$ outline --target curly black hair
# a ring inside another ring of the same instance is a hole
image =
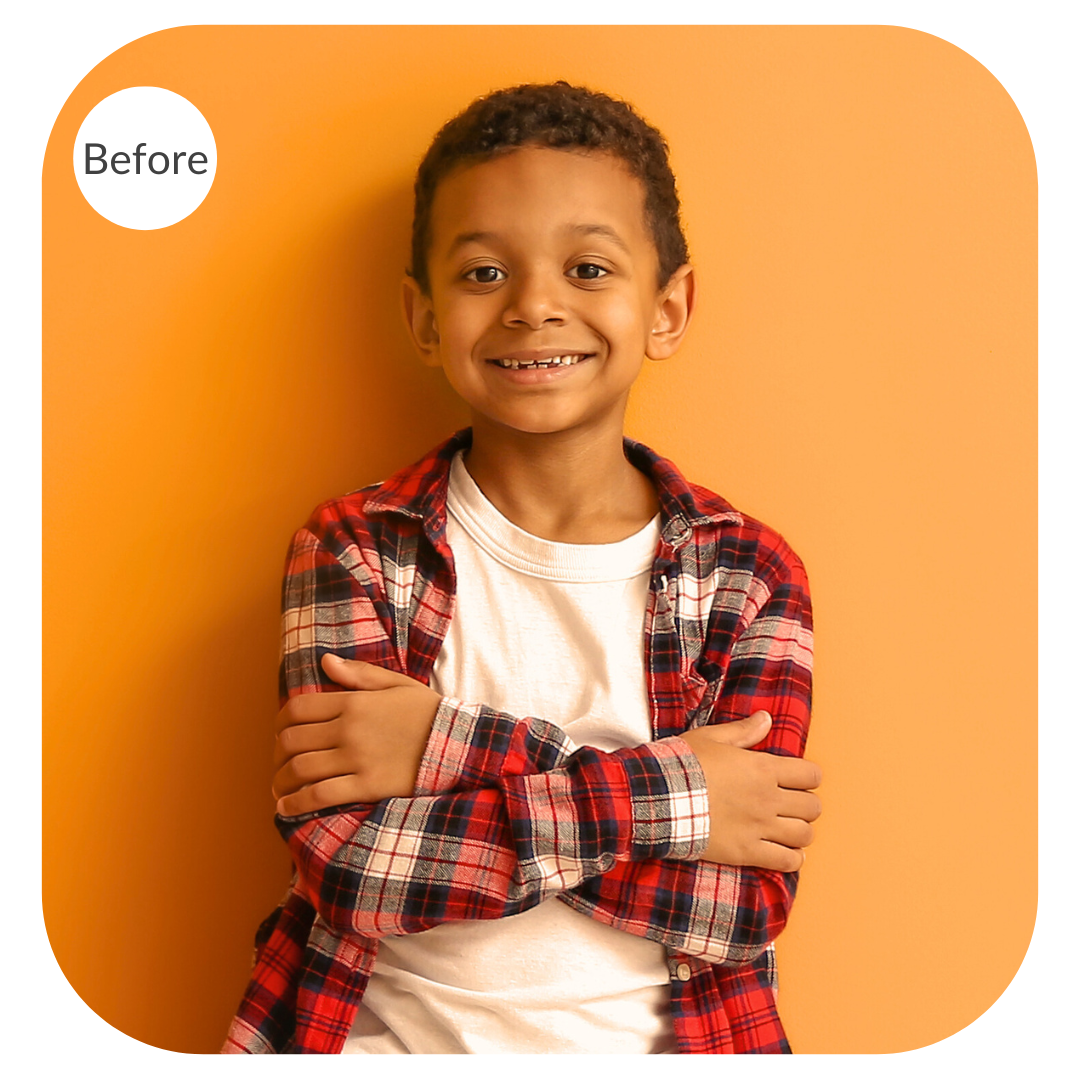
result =
[[[667,283],[677,268],[690,260],[680,218],[680,208],[674,176],[668,161],[668,147],[661,133],[642,119],[627,102],[561,80],[550,84],[525,84],[495,91],[478,99],[440,129],[419,166],[416,178],[410,274],[426,296],[431,294],[426,259],[431,240],[431,211],[437,184],[459,164],[477,164],[525,145],[563,149],[585,149],[608,153],[620,158],[645,189],[645,217],[659,257],[659,288]]]

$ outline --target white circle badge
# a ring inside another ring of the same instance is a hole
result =
[[[158,87],[140,86],[121,90],[100,101],[86,116],[75,140],[73,163],[77,182],[88,203],[107,220],[130,229],[151,230],[168,227],[186,218],[200,205],[211,188],[216,170],[216,145],[210,126],[197,108],[177,93]]]

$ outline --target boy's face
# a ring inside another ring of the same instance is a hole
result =
[[[455,170],[438,185],[432,208],[432,237],[428,260],[431,296],[425,298],[410,278],[405,287],[406,314],[416,345],[428,363],[443,367],[452,386],[473,410],[474,422],[538,434],[608,426],[620,434],[629,391],[645,356],[660,360],[675,351],[687,326],[693,299],[691,267],[681,267],[663,289],[657,289],[658,256],[644,217],[644,188],[617,158],[604,154],[525,147],[480,164]]]

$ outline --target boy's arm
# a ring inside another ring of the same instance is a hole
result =
[[[569,904],[615,927],[721,963],[741,963],[756,956],[781,929],[793,894],[795,875],[668,858],[605,859],[609,852],[581,867],[582,878],[561,897]],[[737,641],[711,719],[716,722],[730,721],[763,706],[775,713],[775,722],[764,747],[780,755],[801,756],[809,710],[810,610],[801,566],[789,553],[764,602]],[[445,698],[439,708],[440,717],[428,746],[418,790],[441,791],[489,787],[511,776],[522,777],[561,767],[571,745],[558,727],[534,719],[521,720],[482,706],[464,707]],[[530,906],[526,901],[516,908],[488,908],[486,913],[445,915],[449,917],[496,917]],[[400,826],[409,827],[406,817],[395,821],[382,817],[379,822],[385,840]],[[572,847],[549,855],[570,866],[577,858]],[[690,733],[700,754],[703,732]],[[417,865],[415,872],[421,877],[432,869]],[[515,903],[524,900],[527,893],[518,888]],[[550,881],[541,889],[548,896],[553,885]],[[754,858],[738,861],[757,865]],[[384,932],[405,932],[399,927]]]
[[[705,790],[694,787],[693,758],[667,743],[607,753],[584,748],[572,754],[564,767],[527,776],[508,777],[490,788],[444,795],[387,799],[375,804],[357,804],[276,821],[291,849],[303,889],[314,907],[332,927],[373,937],[418,932],[450,920],[499,918],[521,912],[631,858],[695,858],[707,844],[708,813]],[[677,812],[682,801],[698,805],[690,814]]]
[[[298,817],[344,805],[451,792],[428,790],[418,782],[419,767],[438,712],[475,721],[482,713],[506,726],[508,743],[521,737],[549,750],[547,763],[538,762],[536,754],[519,751],[515,756],[531,766],[523,771],[507,771],[476,787],[495,787],[504,777],[546,773],[575,761],[576,746],[554,724],[534,718],[522,720],[482,705],[468,706],[440,695],[414,679],[369,663],[350,661],[325,653],[321,666],[347,691],[304,695],[291,699],[279,713],[273,789],[281,816]],[[820,814],[820,804],[810,790],[821,782],[817,767],[805,761],[748,752],[762,741],[771,726],[771,717],[763,711],[729,724],[703,727],[669,739],[700,765],[707,793],[709,841],[697,857],[716,862],[792,871],[802,866],[802,849],[812,841],[810,823]]]
[[[722,964],[741,964],[756,957],[783,929],[794,895],[798,874],[699,860],[650,859],[623,863],[568,890],[560,898],[573,908],[626,932],[662,942],[670,948]],[[770,564],[768,592],[736,640],[706,725],[727,724],[765,709],[774,719],[767,737],[755,749],[786,757],[803,756],[811,705],[812,616],[805,569],[782,541],[766,560]],[[477,724],[438,722],[421,770],[421,782],[436,788],[461,782],[480,786],[504,772],[535,768],[539,763],[527,754],[528,744],[516,741],[499,714],[481,714]],[[689,733],[695,744],[701,734]]]
[[[582,883],[561,897],[569,906],[613,927],[666,944],[669,948],[719,964],[736,965],[755,959],[784,927],[795,893],[798,875],[750,866],[733,866],[701,860],[695,862],[665,860],[616,866],[608,874]],[[805,572],[800,562],[788,551],[787,564],[758,612],[734,646],[728,669],[708,724],[728,724],[763,708],[774,717],[768,737],[754,749],[786,757],[803,757],[811,706],[812,618]]]
[[[527,741],[530,753],[549,766],[546,771],[503,776],[481,789],[349,805],[276,820],[290,847],[303,890],[324,919],[334,928],[372,936],[417,932],[453,919],[497,918],[517,913],[632,858],[696,858],[707,845],[708,811],[704,780],[696,759],[679,738],[608,753],[572,746],[558,727],[533,720]],[[355,549],[339,559],[309,530],[300,530],[290,551],[284,590],[283,690],[288,698],[334,688],[318,666],[323,651],[341,652],[401,670],[375,568],[362,565],[371,554]]]

